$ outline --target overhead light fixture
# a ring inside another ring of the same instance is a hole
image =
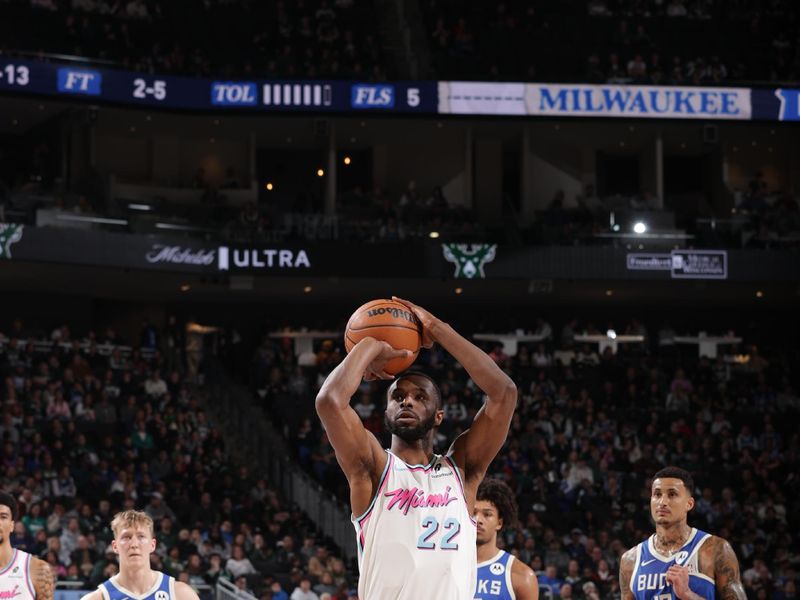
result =
[[[615,331],[616,330],[610,329],[607,332],[607,337],[613,340],[617,338],[617,335]]]
[[[463,293],[463,288],[459,287],[458,287],[453,291],[458,295],[459,295]]]
[[[620,231],[620,227],[619,224],[615,224],[612,226],[612,230],[615,232],[619,232]]]
[[[637,234],[643,234],[647,231],[647,227],[646,224],[640,221],[641,222],[636,222],[633,227],[633,231]]]
[[[265,185],[265,189],[268,191],[272,191],[274,188],[274,186],[272,182],[267,182]]]
[[[319,168],[316,173],[318,177],[323,177],[324,175],[324,170],[321,168]]]
[[[304,293],[311,293],[313,289],[312,286],[308,285],[303,288]]]
[[[429,238],[434,239],[436,239],[440,237],[440,235],[438,231],[431,231],[429,234]]]
[[[188,292],[191,288],[192,287],[188,284],[182,284],[180,287],[180,291],[186,293],[184,292]]]
[[[199,227],[192,226],[188,225],[169,223],[158,222],[154,225],[156,229],[170,230],[183,231],[207,231],[206,229]]]
[[[87,216],[67,214],[59,214],[55,216],[58,220],[80,222],[101,224],[122,225],[127,225],[129,220],[123,219],[118,219],[102,217]]]
[[[351,163],[352,162],[350,157],[349,156],[345,156],[343,160],[344,164],[346,165],[350,165]]]
[[[764,295],[762,291],[760,290],[759,289],[756,293],[756,297],[758,298],[762,298]]]
[[[144,211],[149,211],[153,210],[153,207],[149,205],[140,203],[129,203],[127,207],[131,210]]]
[[[609,289],[608,288],[605,292],[605,295],[608,296],[612,296],[613,294],[613,290]]]

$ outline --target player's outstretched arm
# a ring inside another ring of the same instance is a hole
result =
[[[730,544],[727,540],[715,536],[712,540],[714,544],[714,574],[717,596],[721,600],[746,600],[746,594],[741,581],[739,563],[734,551]]]
[[[512,586],[517,600],[539,600],[539,589],[537,577],[531,568],[518,560],[514,560],[512,567]]]
[[[54,596],[55,582],[55,578],[50,566],[46,561],[31,557],[30,571],[31,579],[37,600],[53,600]]]
[[[366,475],[371,476],[385,467],[385,454],[375,436],[365,429],[360,418],[350,405],[350,400],[357,390],[363,377],[387,379],[391,377],[383,371],[384,365],[390,360],[407,356],[408,350],[396,350],[387,343],[368,337],[358,343],[326,379],[316,398],[316,409],[335,452],[337,460],[351,484],[354,478],[362,478]]]
[[[621,600],[634,600],[634,595],[631,588],[630,582],[635,567],[636,557],[635,548],[631,548],[624,553],[620,559],[619,576],[620,593]]]
[[[514,383],[486,353],[459,334],[450,326],[434,316],[426,310],[408,301],[393,297],[393,299],[406,305],[420,319],[424,332],[423,344],[428,345],[437,342],[461,364],[476,384],[489,398],[476,416],[469,430],[456,439],[450,449],[457,464],[464,470],[467,481],[476,484],[482,480],[489,465],[505,442],[517,399],[517,389]]]
[[[191,586],[183,582],[179,582],[175,581],[175,590],[176,600],[199,600],[199,596]]]

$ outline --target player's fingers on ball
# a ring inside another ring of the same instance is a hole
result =
[[[409,301],[398,297],[393,295],[392,300],[393,300],[402,304],[413,310],[416,306],[416,305]]]

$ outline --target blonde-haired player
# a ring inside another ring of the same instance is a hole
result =
[[[52,600],[54,596],[54,578],[49,565],[44,561],[16,548],[12,547],[10,538],[15,526],[15,520],[17,516],[17,503],[13,496],[4,492],[0,492],[0,598],[14,598],[14,600]]]
[[[199,600],[198,595],[188,584],[175,581],[173,577],[151,569],[150,555],[156,548],[153,521],[145,512],[128,510],[116,514],[110,525],[114,535],[112,548],[119,561],[119,573],[98,586],[98,589],[84,596],[81,600]]]

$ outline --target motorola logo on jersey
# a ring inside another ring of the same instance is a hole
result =
[[[352,86],[351,97],[351,107],[356,108],[393,108],[395,104],[395,88],[391,85],[377,85],[357,84]]]
[[[59,68],[57,73],[58,91],[63,92],[90,95],[101,95],[102,74],[98,71],[83,69]]]
[[[211,104],[217,106],[256,106],[257,98],[256,84],[251,82],[240,83],[226,82],[213,82],[211,90]]]
[[[505,567],[503,564],[499,563],[494,563],[490,565],[490,572],[495,575],[502,575],[505,571]]]
[[[160,590],[155,593],[155,600],[169,600],[169,596],[167,592],[163,590]]]

